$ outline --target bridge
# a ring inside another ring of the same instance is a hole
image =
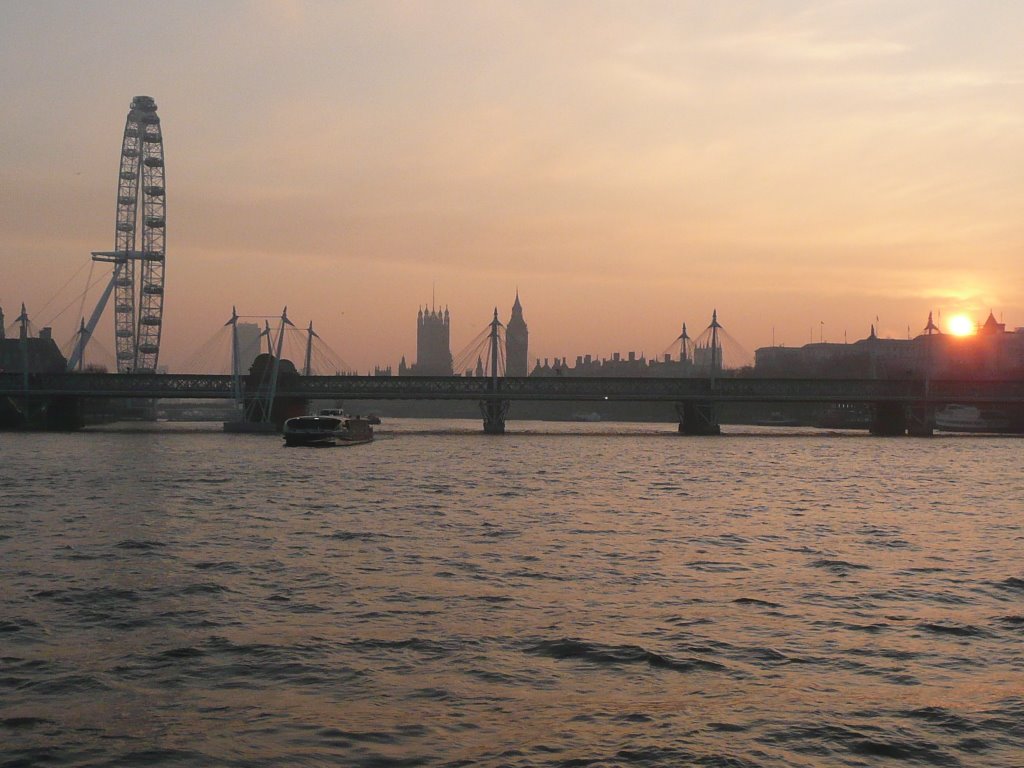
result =
[[[961,381],[939,380],[746,378],[742,377],[667,378],[517,377],[453,377],[309,376],[281,376],[274,397],[284,400],[342,399],[347,400],[467,400],[480,402],[486,432],[502,433],[510,403],[517,401],[574,401],[663,402],[675,404],[680,417],[680,431],[687,434],[713,434],[719,432],[714,406],[719,403],[843,403],[871,405],[875,417],[872,431],[878,434],[931,434],[935,409],[950,403],[985,406],[1024,406],[1024,381]],[[238,398],[238,382],[233,376],[200,374],[0,373],[0,397],[42,398],[65,402],[86,398]],[[242,396],[257,396],[258,387],[242,379]]]

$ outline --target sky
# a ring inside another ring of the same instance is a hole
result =
[[[751,1],[367,2],[66,2],[14,0],[0,5],[0,303],[9,324],[24,301],[35,325],[51,324],[62,346],[77,327],[92,251],[113,249],[117,168],[125,116],[136,94],[155,98],[163,127],[167,182],[167,263],[162,365],[187,369],[232,313],[276,316],[285,305],[298,326],[312,321],[325,342],[358,371],[415,358],[416,309],[432,303],[450,308],[455,355],[485,327],[495,306],[505,321],[518,290],[530,328],[530,358],[666,352],[685,321],[692,336],[708,326],[712,310],[742,348],[863,339],[876,321],[880,335],[902,339],[923,329],[929,311],[984,320],[991,310],[1012,329],[1024,321],[1024,4],[981,0]],[[107,317],[96,337],[111,351],[114,325]],[[87,315],[99,294],[96,285],[84,302]]]

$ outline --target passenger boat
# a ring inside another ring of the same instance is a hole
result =
[[[373,440],[373,430],[369,420],[358,416],[349,416],[339,409],[326,409],[315,415],[295,417],[286,420],[282,431],[286,446],[346,446],[367,443]]]

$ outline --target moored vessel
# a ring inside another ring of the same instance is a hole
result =
[[[1006,433],[1018,431],[1014,429],[1008,414],[999,410],[955,404],[950,404],[935,412],[935,428],[939,431],[981,433]]]
[[[827,408],[818,419],[815,425],[820,428],[835,429],[869,429],[872,422],[870,406],[859,403],[836,403]]]
[[[774,411],[768,416],[757,419],[752,423],[756,426],[771,427],[797,427],[803,425],[800,419],[788,416],[779,411]]]

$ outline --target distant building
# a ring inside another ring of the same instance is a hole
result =
[[[682,333],[672,342],[679,345],[677,358],[670,351],[649,359],[642,353],[631,351],[624,356],[616,351],[610,358],[600,359],[590,355],[577,356],[571,367],[567,358],[555,358],[554,362],[537,360],[529,376],[609,377],[638,378],[690,378],[712,374],[717,375],[724,373],[722,341],[719,333],[724,333],[717,320],[717,311],[712,314],[712,323],[696,342],[688,335],[686,325],[682,324]]]
[[[23,304],[21,314],[18,318],[18,338],[7,338],[3,328],[3,313],[0,309],[0,372],[58,373],[65,370],[67,362],[53,338],[51,328],[43,327],[36,338],[31,336],[28,316]]]
[[[404,355],[399,365],[399,375],[442,376],[453,376],[453,360],[450,349],[450,316],[447,306],[442,313],[441,310],[421,308],[418,313],[417,322],[417,360],[411,367],[406,364]]]
[[[577,356],[574,365],[570,366],[568,358],[538,359],[529,376],[599,377],[656,378],[670,378],[693,377],[701,374],[696,370],[692,361],[687,359],[673,360],[670,354],[664,354],[661,359],[648,359],[642,354],[631,351],[624,356],[617,352],[612,354],[611,358],[600,359],[590,355]]]
[[[767,377],[818,378],[919,378],[978,379],[1018,378],[1024,376],[1024,327],[1010,333],[991,314],[974,336],[955,336],[941,333],[930,318],[923,333],[912,339],[883,339],[878,337],[873,325],[867,338],[851,343],[813,343],[794,348],[769,347],[756,350],[754,375]]]
[[[260,353],[261,332],[258,324],[243,322],[238,322],[236,326],[239,370],[245,372],[250,370],[254,361]]]
[[[693,356],[692,367],[694,371],[699,373],[699,375],[720,374],[723,372],[723,356],[721,346],[713,346],[710,341],[695,343],[693,347]]]
[[[505,337],[505,358],[506,362],[505,375],[509,376],[522,377],[529,375],[528,356],[528,328],[523,316],[522,308],[517,290],[510,318],[506,326]]]

